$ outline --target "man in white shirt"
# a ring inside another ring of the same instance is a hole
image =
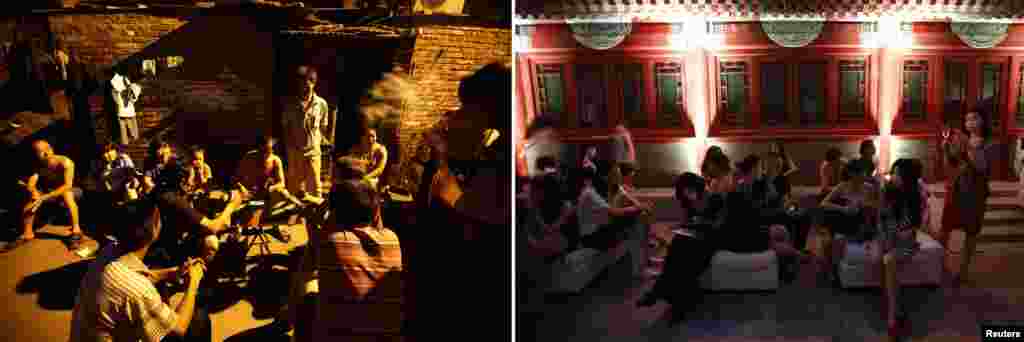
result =
[[[116,130],[112,136],[119,144],[129,144],[139,137],[139,129],[134,104],[140,98],[141,88],[138,84],[131,83],[129,79],[115,70],[110,81],[111,89],[111,95],[115,108],[117,123],[111,126]]]
[[[321,145],[330,144],[330,114],[327,102],[315,93],[315,87],[318,79],[317,72],[309,66],[300,66],[297,71],[298,95],[286,102],[282,115],[284,131],[284,140],[288,162],[286,182],[290,191],[303,199],[317,201],[323,199],[320,175],[322,154]]]
[[[130,203],[119,216],[124,225],[116,230],[118,242],[105,247],[83,277],[72,314],[70,342],[139,341],[156,342],[168,340],[210,341],[209,317],[202,312],[196,312],[196,297],[205,267],[201,261],[190,261],[180,267],[158,270],[149,270],[142,260],[159,235],[161,228],[157,204],[149,199]],[[186,279],[187,286],[182,300],[173,310],[163,299],[153,284],[173,279]]]

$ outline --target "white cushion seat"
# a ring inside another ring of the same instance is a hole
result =
[[[941,281],[944,254],[943,247],[929,235],[921,231],[917,231],[917,238],[920,248],[911,258],[909,262],[900,267],[898,271],[900,284],[906,286],[939,285]],[[842,288],[880,287],[880,270],[873,253],[878,253],[878,248],[876,242],[870,241],[872,245],[870,252],[866,249],[864,243],[849,242],[842,260],[838,262],[838,273]]]
[[[749,253],[737,253],[726,251],[720,251],[716,252],[707,271],[701,276],[701,287],[708,290],[774,290],[779,288],[779,266],[776,254],[772,249],[763,252]]]

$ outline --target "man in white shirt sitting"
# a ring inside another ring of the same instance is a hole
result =
[[[153,342],[170,340],[211,341],[210,320],[204,311],[196,312],[196,298],[205,267],[201,261],[190,261],[179,267],[157,270],[150,269],[141,261],[159,235],[161,230],[160,217],[155,201],[148,199],[131,202],[119,215],[123,226],[116,230],[118,242],[105,247],[91,264],[79,287],[77,298],[72,314],[70,342],[130,341],[142,341]],[[172,309],[161,297],[154,284],[175,279],[184,279],[187,285],[182,301]]]

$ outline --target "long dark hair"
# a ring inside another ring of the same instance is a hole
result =
[[[900,178],[902,183],[898,187],[891,184],[885,188],[885,194],[896,215],[903,215],[910,218],[911,225],[916,226],[920,225],[923,220],[922,215],[922,202],[920,185],[919,180],[921,179],[923,166],[919,160],[902,158],[893,163],[893,169]]]
[[[980,126],[982,136],[986,141],[991,137],[992,133],[992,124],[991,126],[992,110],[996,103],[991,97],[983,100],[968,112],[963,115],[961,122],[961,130],[965,133],[969,135],[966,125],[966,115],[972,112],[976,113],[981,121]]]
[[[546,223],[554,222],[560,216],[563,203],[562,191],[561,183],[555,175],[545,175],[535,179],[534,186],[532,190],[542,192],[544,196],[542,203],[539,203],[541,216]]]

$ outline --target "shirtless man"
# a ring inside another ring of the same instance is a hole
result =
[[[251,192],[257,198],[267,198],[272,194],[276,194],[280,195],[290,202],[300,207],[304,206],[303,202],[291,194],[286,187],[284,168],[280,157],[275,154],[273,149],[276,142],[272,137],[268,136],[264,138],[260,147],[260,165],[253,165],[251,160],[244,161],[238,171],[238,176],[245,189]]]
[[[375,189],[377,189],[379,179],[386,167],[388,155],[386,147],[378,143],[377,134],[376,129],[370,129],[368,132],[368,143],[370,147],[368,155],[366,159],[369,163],[366,174],[363,178]]]
[[[81,191],[73,188],[74,172],[74,164],[72,160],[64,156],[55,154],[49,143],[43,140],[36,140],[32,145],[39,167],[29,178],[27,182],[21,182],[30,195],[29,201],[24,207],[22,213],[23,232],[21,236],[6,248],[12,249],[36,238],[33,229],[35,215],[43,204],[56,202],[61,204],[70,211],[71,231],[69,248],[75,249],[82,238],[82,231],[79,224],[79,216],[76,198],[81,196]]]
[[[210,180],[212,177],[212,169],[205,161],[205,149],[199,146],[196,146],[191,149],[191,162],[188,167],[188,178],[187,180],[190,191],[194,192],[198,191],[205,192],[209,191]]]

